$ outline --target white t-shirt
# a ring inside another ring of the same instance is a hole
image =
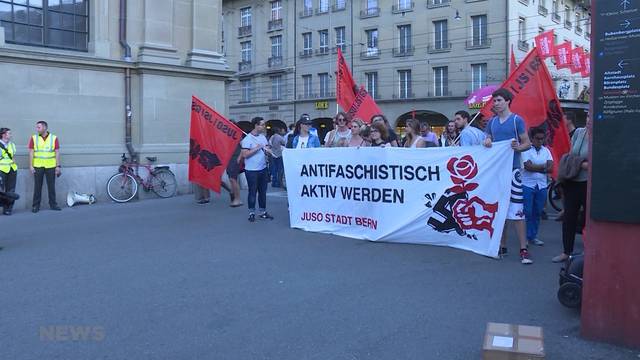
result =
[[[267,165],[267,161],[266,156],[263,150],[259,150],[249,157],[244,159],[245,165],[245,170],[254,171],[259,171],[264,169]],[[255,136],[250,133],[241,141],[241,149],[251,149],[259,145],[267,145],[268,142],[265,136],[261,134]]]
[[[553,159],[551,152],[543,145],[538,152],[533,146],[528,150],[522,153],[521,152],[522,164],[530,160],[533,165],[544,165],[548,161]],[[531,188],[535,188],[537,184],[540,189],[548,187],[547,175],[539,172],[530,172],[523,168],[522,175],[522,182],[524,186]]]
[[[336,129],[331,131],[326,134],[324,140],[325,146],[330,146],[334,147],[339,145],[340,143],[344,146],[348,146],[352,136],[350,128],[343,132],[341,132]]]
[[[298,136],[298,140],[296,148],[300,149],[303,148],[307,148],[308,146],[309,138],[308,134],[307,136]]]

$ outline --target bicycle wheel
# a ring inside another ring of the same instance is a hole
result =
[[[563,206],[562,191],[560,184],[553,182],[549,186],[547,195],[549,204],[551,205],[553,209],[559,212],[563,210]]]
[[[128,174],[121,173],[117,173],[111,177],[108,181],[107,186],[107,192],[109,196],[112,200],[116,202],[123,203],[130,201],[137,193],[138,189],[138,184],[134,177]]]
[[[167,198],[171,197],[175,195],[177,190],[177,182],[174,174],[168,169],[161,169],[151,172],[151,188],[158,196],[163,198]]]

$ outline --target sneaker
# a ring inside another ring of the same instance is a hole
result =
[[[197,204],[202,205],[206,204],[210,202],[210,200],[206,199],[200,199],[202,200],[198,200],[197,203]]]
[[[255,214],[253,213],[251,213],[248,218],[248,221],[253,222],[255,222]]]
[[[259,217],[262,219],[267,219],[272,220],[275,218],[272,216],[266,212],[262,213]]]
[[[55,205],[53,206],[51,206],[50,209],[54,211],[60,211],[62,210],[59,206]]]
[[[532,264],[533,262],[530,258],[529,253],[527,249],[521,249],[520,252],[521,263],[524,264]]]
[[[538,246],[543,246],[544,244],[545,243],[537,238],[536,238],[532,240],[527,241],[529,242],[527,243]]]
[[[507,256],[508,250],[506,247],[501,247],[499,251],[498,256],[502,258],[503,257]]]

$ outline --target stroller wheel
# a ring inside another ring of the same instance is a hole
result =
[[[566,282],[560,286],[557,296],[560,303],[567,307],[572,308],[579,308],[581,304],[581,286],[575,283],[571,282]]]

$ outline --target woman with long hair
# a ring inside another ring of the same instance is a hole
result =
[[[341,111],[336,114],[333,121],[334,125],[334,129],[330,131],[326,134],[325,139],[324,147],[347,147],[351,139],[352,134],[351,130],[348,126],[350,117],[346,112]]]
[[[414,119],[407,119],[405,127],[405,138],[404,147],[409,148],[419,148],[426,147],[426,143],[420,134],[420,124],[418,120]]]
[[[309,118],[305,117],[301,117],[296,126],[296,129],[293,134],[293,138],[291,148],[310,148],[321,147],[320,142],[318,137],[310,132],[310,129],[313,123]]]
[[[350,141],[348,145],[349,147],[353,147],[366,146],[366,142],[361,135],[361,130],[365,125],[363,120],[359,118],[354,118],[351,122],[350,126],[352,135]]]
[[[398,136],[393,129],[390,124],[387,118],[382,114],[377,114],[373,116],[372,115],[371,122],[372,124],[378,122],[380,122],[384,124],[386,128],[386,131],[388,135],[388,140],[391,146],[397,147],[398,145]]]
[[[371,146],[378,147],[385,147],[390,146],[388,129],[382,121],[378,121],[371,124],[371,131],[370,135],[371,141]]]

